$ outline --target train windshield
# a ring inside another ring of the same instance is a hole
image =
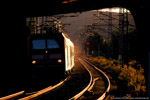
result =
[[[60,47],[56,40],[54,39],[49,39],[43,40],[45,39],[41,40],[33,40],[32,43],[32,49],[36,50],[43,49],[56,49],[60,48]]]
[[[44,40],[33,40],[32,43],[32,49],[46,49],[46,41]]]
[[[59,48],[59,46],[56,40],[52,39],[48,39],[47,42],[47,47],[48,49]]]

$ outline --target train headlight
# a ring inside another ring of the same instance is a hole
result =
[[[48,53],[47,49],[45,52],[46,53]]]
[[[36,64],[36,61],[34,60],[33,59],[32,64]]]
[[[61,63],[63,61],[60,59],[58,59],[58,63]]]

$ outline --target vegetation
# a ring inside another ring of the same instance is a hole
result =
[[[105,40],[105,38],[97,33],[93,33],[94,35],[88,37],[86,41],[90,43],[90,45],[85,45],[85,53],[91,56],[90,60],[97,66],[106,71],[116,82],[119,90],[122,91],[122,96],[129,96],[127,97],[133,96],[131,97],[138,96],[144,96],[146,93],[146,86],[144,74],[144,65],[143,56],[141,52],[144,52],[139,47],[140,41],[141,43],[140,36],[139,38],[135,29],[129,29],[129,32],[122,35],[120,35],[118,31],[116,31],[112,32],[111,37],[109,40]],[[120,53],[122,56],[122,58],[120,60],[119,57]]]
[[[120,61],[118,60],[114,60],[116,59],[109,60],[103,57],[100,57],[100,59],[97,57],[90,57],[90,61],[95,64],[95,65],[100,67],[102,69],[114,79],[115,79],[117,83],[118,89],[122,91],[122,96],[129,96],[127,97],[132,96],[132,97],[137,96],[142,96],[144,95],[146,91],[145,78],[143,74],[144,73],[144,69],[142,68],[141,64],[140,64],[135,60],[130,60],[127,65],[126,63],[124,66],[122,66]]]
[[[128,63],[130,59],[133,59],[138,61],[142,61],[140,53],[140,49],[138,45],[140,43],[140,39],[137,37],[137,33],[135,29],[129,29],[128,35],[127,33],[122,36],[122,39],[118,31],[113,31],[111,35],[111,38],[108,40],[101,35],[95,32],[93,32],[94,35],[88,37],[86,41],[90,43],[90,45],[86,45],[86,43],[85,42],[85,47],[84,49],[87,55],[88,54],[94,56],[105,56],[107,58],[118,59],[118,58],[121,53],[122,57],[122,58],[124,62],[124,63]]]
[[[97,33],[95,32],[94,31],[93,35],[88,37],[86,41],[85,46],[85,52],[89,54],[90,55],[96,56],[101,55],[102,56],[106,56],[107,52],[105,51],[109,49],[107,49],[107,44],[103,37]],[[89,43],[89,45],[86,44],[88,41]]]

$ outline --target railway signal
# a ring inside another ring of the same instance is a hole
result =
[[[86,45],[89,46],[90,44],[90,42],[87,42]]]

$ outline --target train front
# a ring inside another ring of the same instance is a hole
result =
[[[61,34],[43,35],[45,34],[35,34],[30,37],[30,50],[29,50],[31,54],[29,55],[31,55],[30,59],[31,57],[32,68],[35,70],[39,70],[41,73],[42,69],[44,71],[54,72],[52,73],[60,72],[64,73],[65,69],[64,67],[65,65],[64,48],[64,40]]]

